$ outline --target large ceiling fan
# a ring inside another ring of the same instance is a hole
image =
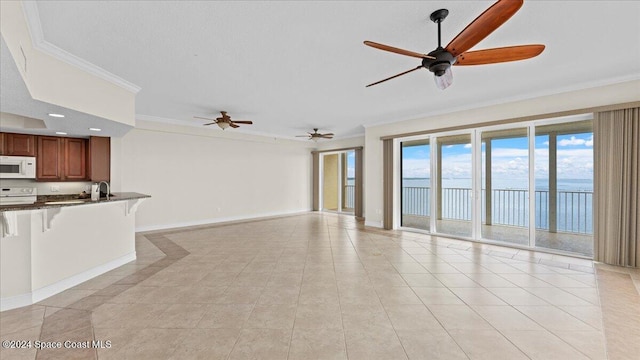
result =
[[[334,135],[333,133],[328,133],[324,134],[318,133],[318,128],[313,128],[314,132],[312,133],[306,133],[309,135],[299,135],[295,137],[308,137],[308,140],[312,140],[317,142],[320,139],[332,139]]]
[[[445,48],[441,48],[441,24],[449,13],[447,9],[441,9],[434,12],[430,15],[430,19],[438,25],[438,47],[428,54],[418,53],[390,46],[369,41],[363,41],[367,45],[382,50],[422,59],[422,64],[412,69],[368,85],[367,87],[379,84],[422,68],[426,68],[433,73],[437,87],[443,90],[452,84],[453,78],[451,70],[451,65],[479,65],[513,61],[526,59],[538,56],[546,46],[538,44],[513,46],[472,51],[467,51],[499,27],[518,11],[523,4],[523,0],[499,0],[486,10],[457,35]]]
[[[202,119],[212,121],[214,121],[210,123],[204,124],[205,126],[209,125],[216,124],[223,130],[229,127],[236,128],[240,127],[236,124],[247,124],[251,125],[254,122],[243,120],[231,120],[230,116],[228,115],[226,111],[221,111],[222,116],[215,119],[206,118],[202,117],[194,116],[194,118]]]

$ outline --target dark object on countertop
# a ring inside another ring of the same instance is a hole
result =
[[[106,198],[107,195],[106,192],[100,191],[100,198]],[[113,193],[109,193],[109,197],[116,196]]]
[[[86,199],[90,198],[90,194],[86,193],[86,191],[83,191],[80,195],[79,193],[78,199]]]

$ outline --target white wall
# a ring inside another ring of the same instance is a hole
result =
[[[364,190],[366,221],[366,225],[382,226],[383,193],[382,144],[380,137],[384,136],[437,129],[462,125],[468,125],[491,121],[580,109],[636,101],[640,101],[640,81],[636,80],[622,83],[569,92],[475,109],[460,111],[366,128],[364,169],[366,186]]]
[[[136,215],[136,227],[139,231],[210,223],[238,219],[251,218],[307,211],[311,209],[311,157],[309,143],[241,134],[231,130],[223,131],[219,129],[185,127],[138,121],[138,126],[121,139],[112,143],[112,168],[118,169],[119,174],[113,179],[114,187],[122,191],[135,191],[153,196],[140,206]]]

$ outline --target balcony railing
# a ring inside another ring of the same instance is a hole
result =
[[[555,215],[550,211],[549,190],[535,190],[535,216],[537,229],[574,233],[587,234],[593,234],[592,208],[593,192],[589,191],[557,191],[555,220],[549,217]],[[492,189],[491,196],[490,218],[487,222],[486,191],[482,190],[482,224],[524,227],[529,227],[529,214],[528,191],[520,189]],[[471,189],[465,188],[442,188],[441,215],[442,219],[471,221]],[[402,187],[402,215],[431,216],[430,202],[432,194],[430,187]]]
[[[345,205],[344,207],[348,209],[354,209],[355,207],[355,185],[345,185],[344,187],[345,201]]]

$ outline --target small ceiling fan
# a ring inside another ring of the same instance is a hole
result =
[[[328,133],[324,134],[318,133],[318,128],[313,128],[314,132],[312,133],[308,133],[308,135],[299,135],[295,137],[308,137],[308,140],[312,140],[312,141],[316,142],[320,139],[332,139],[334,135],[333,133]]]
[[[499,0],[486,10],[457,35],[445,48],[441,48],[441,24],[450,12],[446,9],[437,10],[430,15],[430,19],[438,25],[438,47],[428,54],[418,53],[390,46],[369,41],[364,41],[364,44],[378,49],[403,55],[422,59],[422,64],[412,69],[368,85],[366,87],[376,85],[425,67],[434,74],[435,81],[438,88],[444,89],[451,85],[453,80],[451,65],[479,65],[513,61],[528,59],[537,56],[544,50],[545,46],[538,44],[513,46],[472,51],[467,51],[503,24],[520,9],[524,0]]]
[[[254,122],[243,120],[231,120],[230,116],[228,115],[226,111],[221,111],[222,116],[215,119],[206,118],[202,117],[194,116],[194,118],[202,119],[212,121],[214,122],[209,123],[203,125],[205,126],[211,125],[216,123],[220,128],[224,130],[229,127],[236,128],[240,126],[236,124],[247,124],[251,125]]]

